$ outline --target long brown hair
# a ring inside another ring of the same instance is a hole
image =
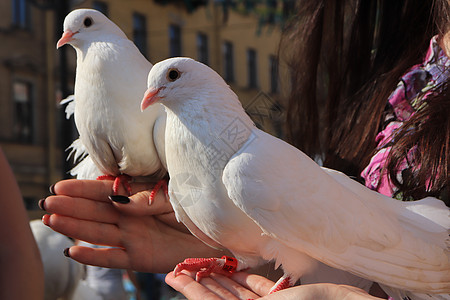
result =
[[[389,170],[389,178],[399,188],[402,198],[406,200],[418,199],[428,196],[432,196],[440,198],[450,207],[449,195],[450,147],[450,85],[448,82],[441,86],[437,87],[435,92],[426,98],[418,111],[408,120],[404,123],[395,136],[395,142],[390,143],[392,147],[388,159],[387,170]],[[409,167],[402,171],[401,181],[397,175],[397,170],[401,169],[401,164],[406,161]]]
[[[397,84],[401,76],[410,67],[422,61],[431,38],[434,34],[446,32],[449,12],[447,1],[427,1],[415,0],[395,1],[381,0],[375,1],[353,0],[340,1],[336,0],[300,0],[298,4],[298,14],[287,27],[282,38],[280,56],[286,60],[291,71],[292,88],[289,100],[287,123],[289,141],[312,157],[321,156],[325,166],[340,170],[350,175],[357,176],[368,163],[375,150],[375,136],[381,130],[383,117],[388,97]],[[429,152],[436,154],[435,160],[444,160],[448,162],[448,144],[446,150]],[[448,178],[448,168],[442,167],[439,174]],[[435,134],[444,134],[440,140],[445,140],[445,134],[442,130]],[[419,138],[423,131],[418,131],[415,138]],[[430,156],[421,156],[420,159],[431,159]],[[428,143],[428,147],[435,147],[434,143]],[[432,16],[438,16],[435,22]],[[428,166],[422,162],[419,166]],[[432,109],[434,102],[429,105]]]

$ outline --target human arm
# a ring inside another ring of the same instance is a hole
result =
[[[266,278],[258,275],[241,272],[234,273],[230,278],[219,274],[213,274],[207,278],[203,278],[200,282],[196,282],[193,277],[194,274],[185,273],[174,277],[172,272],[166,276],[166,283],[181,293],[189,299],[231,299],[264,299],[268,300],[273,299],[286,299],[307,300],[311,299],[334,300],[372,300],[381,299],[369,295],[364,291],[358,288],[352,286],[324,283],[303,285],[290,288],[268,295],[269,290],[275,283]]]
[[[112,181],[78,180],[66,180],[57,183],[52,190],[57,194],[46,198],[42,205],[49,214],[44,216],[43,222],[54,230],[71,237],[92,243],[110,246],[118,248],[95,249],[78,246],[71,247],[67,254],[72,258],[81,263],[114,268],[129,269],[146,272],[164,273],[169,271],[178,263],[188,257],[207,257],[223,255],[223,252],[209,247],[190,234],[185,227],[177,222],[171,206],[162,192],[158,193],[152,205],[148,205],[148,199],[152,184],[132,183],[132,191],[141,191],[130,197],[131,202],[126,204],[113,202],[107,198],[112,192]]]
[[[43,299],[44,291],[44,278],[43,267],[38,248],[31,231],[20,191],[9,165],[1,149],[0,150],[0,167],[1,173],[0,188],[2,191],[1,203],[3,212],[0,227],[0,258],[2,269],[0,284],[0,299]]]

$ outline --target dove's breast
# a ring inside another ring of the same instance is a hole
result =
[[[170,200],[179,220],[183,222],[194,234],[205,242],[211,245],[210,239],[235,253],[251,256],[256,255],[263,244],[267,241],[267,237],[262,235],[262,231],[244,212],[234,205],[232,200],[228,196],[227,192],[223,184],[221,175],[227,162],[227,157],[233,155],[224,153],[214,153],[212,149],[221,150],[214,146],[215,138],[210,139],[206,136],[192,135],[195,131],[174,119],[167,113],[166,148],[167,165],[170,176]],[[202,237],[198,230],[208,237]]]
[[[151,64],[142,57],[142,61],[128,58],[133,54],[126,51],[115,51],[109,60],[104,58],[109,55],[87,54],[82,61],[78,60],[75,89],[75,96],[77,103],[75,110],[75,120],[82,141],[95,163],[101,171],[107,174],[117,175],[123,173],[133,176],[144,176],[153,174],[162,168],[153,139],[153,127],[157,119],[165,114],[163,110],[159,105],[144,112],[140,112],[140,102],[146,89],[146,80]]]

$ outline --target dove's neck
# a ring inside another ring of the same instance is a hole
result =
[[[74,47],[77,53],[77,65],[84,62],[86,58],[93,53],[100,57],[103,55],[105,59],[110,59],[116,57],[120,52],[121,48],[126,48],[131,47],[128,45],[133,43],[123,35],[107,34],[101,37],[103,38],[100,41],[98,38],[94,39],[86,40],[82,43],[75,44]]]
[[[189,120],[203,120],[219,127],[223,124],[228,122],[236,118],[240,119],[249,126],[253,126],[253,122],[246,113],[236,94],[226,85],[212,85],[208,88],[199,87],[202,83],[196,86],[192,81],[192,87],[188,90],[185,89],[180,91],[179,94],[172,98],[165,98],[162,103],[170,111],[179,118],[184,120],[189,123]],[[193,95],[189,95],[189,91],[193,91]]]
[[[86,102],[97,102],[86,105],[94,105],[93,109],[108,109],[108,107],[99,107],[101,101],[89,101],[89,99],[108,99],[108,103],[102,103],[107,106],[111,106],[111,101],[117,102],[121,109],[130,110],[137,113],[139,110],[139,105],[146,88],[146,78],[152,66],[141,54],[131,41],[116,36],[108,38],[101,42],[94,42],[86,49],[77,48],[77,69],[75,87],[75,94],[77,98],[77,103]]]
[[[211,172],[211,166],[220,174],[228,161],[247,141],[256,127],[244,110],[235,94],[227,90],[221,91],[216,91],[212,94],[203,94],[199,92],[197,98],[186,99],[174,105],[166,106],[167,115],[166,138],[166,153],[172,153],[167,159],[169,173],[172,161],[187,161],[184,165],[185,170],[177,170],[180,172],[204,168]]]
[[[214,136],[220,135],[224,130],[228,128],[238,120],[241,125],[252,129],[255,125],[243,108],[236,94],[227,87],[223,88],[219,88],[203,89],[195,89],[195,96],[190,97],[186,95],[181,101],[173,101],[169,99],[164,100],[164,104],[173,119],[177,119],[190,130],[198,129],[202,133],[208,134]]]

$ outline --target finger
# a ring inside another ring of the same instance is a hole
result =
[[[251,290],[228,277],[220,274],[212,273],[209,278],[205,278],[200,281],[201,285],[202,284],[224,299],[229,299],[233,296],[239,299],[253,299],[258,298],[261,296],[255,293]]]
[[[57,182],[53,188],[54,193],[58,195],[64,195],[74,197],[82,198],[86,198],[99,201],[108,201],[107,196],[111,194],[113,182],[108,180],[84,180],[70,179]]]
[[[113,194],[112,187],[114,182],[110,180],[86,180],[70,179],[57,182],[53,187],[53,191],[58,195],[64,195],[73,197],[86,198],[99,201],[109,202],[108,196]],[[137,183],[131,183],[132,189],[134,192],[151,189],[155,184],[150,182],[141,182]],[[119,193],[126,195],[125,190],[121,186]]]
[[[351,292],[352,292],[362,295],[368,295],[369,293],[362,289],[354,286],[346,285],[338,285],[343,288],[341,289],[346,289],[350,291]]]
[[[122,247],[120,231],[119,231],[118,227],[112,224],[102,223],[92,221],[82,220],[54,214],[52,215],[44,215],[42,219],[43,223],[58,232],[72,238],[81,240],[95,244],[116,247]]]
[[[119,213],[110,202],[108,203],[81,198],[77,198],[66,196],[48,196],[41,204],[42,208],[49,213],[61,215],[74,218],[99,222],[104,223],[117,223],[119,218]]]
[[[186,233],[190,233],[190,232],[183,223],[177,221],[172,207],[166,196],[164,191],[160,190],[156,195],[150,206],[149,203],[149,199],[151,191],[147,190],[145,191],[139,192],[127,198],[131,202],[125,203],[120,203],[115,201],[111,201],[115,208],[125,214],[132,216],[154,216],[158,220],[167,225],[179,231]]]
[[[139,216],[163,214],[173,212],[172,207],[170,203],[166,198],[165,193],[161,190],[158,191],[150,205],[150,198],[151,190],[146,190],[137,193],[127,198],[131,201],[128,203],[121,203],[113,201],[112,202],[114,206],[123,212],[127,214]]]
[[[199,283],[189,276],[184,274],[180,274],[175,277],[173,272],[169,272],[165,278],[166,283],[176,290],[181,293],[189,299],[221,299],[217,295],[207,288]],[[237,298],[233,297],[232,300]]]
[[[92,265],[109,268],[125,269],[129,269],[131,268],[126,251],[122,249],[118,248],[93,248],[81,246],[73,246],[69,248],[67,255],[71,258],[82,264]]]
[[[253,291],[260,296],[267,295],[272,287],[274,286],[274,282],[262,276],[254,274],[250,274],[245,272],[236,272],[230,278],[234,280],[246,288]]]

